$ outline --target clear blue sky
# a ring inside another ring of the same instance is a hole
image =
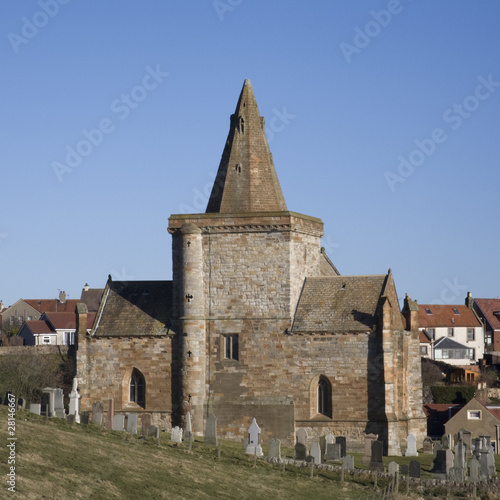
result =
[[[78,299],[84,283],[103,288],[109,273],[116,279],[171,279],[171,241],[166,229],[171,213],[204,212],[207,192],[219,163],[232,114],[245,77],[251,80],[261,114],[265,116],[276,169],[290,210],[322,218],[325,224],[324,247],[342,274],[381,274],[392,268],[400,298],[407,292],[420,302],[462,303],[468,290],[476,297],[500,296],[498,189],[500,182],[500,3],[495,0],[345,1],[233,0],[177,1],[85,0],[5,0],[0,3],[1,111],[1,142],[0,297],[7,306],[19,298],[55,298],[61,290]],[[68,166],[68,147],[87,155]],[[85,130],[96,144],[85,143]]]

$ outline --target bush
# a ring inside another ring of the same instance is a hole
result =
[[[432,386],[431,389],[433,397],[434,403],[451,404],[465,404],[471,400],[474,396],[476,389],[475,387],[467,386]]]

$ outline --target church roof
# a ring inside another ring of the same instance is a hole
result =
[[[109,279],[105,289],[102,302],[98,311],[93,333],[97,337],[159,336],[167,334],[170,322],[172,295],[172,281],[113,281]]]
[[[372,275],[370,276],[339,276],[306,278],[304,285],[297,307],[292,329],[292,333],[303,332],[357,332],[370,330],[378,325],[378,316],[381,299],[384,293],[387,275]]]
[[[250,80],[246,79],[244,83],[236,108],[235,113],[231,116],[229,132],[207,208],[205,213],[236,213],[282,211],[286,211],[287,207],[281,189],[265,134],[264,118],[260,116]]]

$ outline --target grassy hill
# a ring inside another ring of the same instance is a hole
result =
[[[93,425],[73,425],[60,419],[48,419],[19,410],[16,416],[16,497],[27,499],[186,499],[341,499],[366,498],[374,493],[373,482],[346,474],[346,482],[342,484],[338,473],[315,470],[312,479],[309,470],[288,466],[284,472],[280,465],[272,465],[260,459],[254,466],[254,458],[243,453],[241,444],[224,442],[220,460],[216,449],[197,440],[189,453],[187,444],[176,446],[168,441],[168,434],[162,433],[161,445],[151,437],[146,440],[124,433],[109,431]],[[0,430],[2,480],[0,498],[8,498],[6,475],[8,469],[7,428],[7,407],[0,405],[0,417],[3,421]],[[399,457],[401,463],[409,463],[409,458]],[[360,456],[356,456],[356,466],[361,465]],[[401,495],[396,498],[420,498]],[[380,487],[386,485],[379,480]]]

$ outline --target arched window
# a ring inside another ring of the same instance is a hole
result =
[[[143,375],[136,369],[134,369],[131,376],[130,383],[130,387],[129,398],[130,402],[136,403],[140,406],[145,407],[145,381]]]
[[[332,419],[332,405],[331,384],[325,377],[321,376],[319,379],[317,389],[317,413],[322,414]]]

